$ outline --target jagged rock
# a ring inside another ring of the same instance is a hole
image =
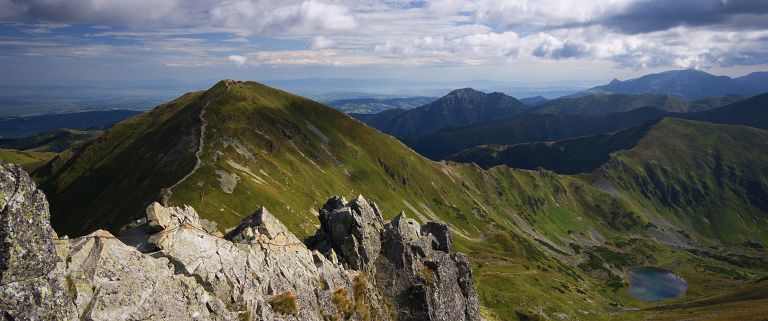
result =
[[[55,320],[71,316],[72,310],[67,301],[62,280],[56,268],[57,258],[52,238],[53,232],[51,228],[48,207],[44,194],[36,188],[27,173],[17,166],[0,161],[0,320]]]
[[[461,253],[449,254],[450,233],[446,233],[447,226],[437,223],[430,223],[421,227],[402,213],[385,226],[382,236],[382,253],[376,264],[376,278],[378,287],[396,310],[397,320],[480,320],[478,299],[472,283],[472,275],[465,255]]]
[[[426,222],[421,228],[421,234],[430,234],[434,236],[432,244],[433,249],[448,253],[452,245],[452,236],[450,230],[447,225],[434,222]]]
[[[383,228],[383,219],[377,207],[368,203],[361,195],[347,203],[343,197],[336,197],[329,199],[319,212],[319,217],[321,224],[321,228],[315,240],[315,247],[321,248],[326,252],[331,248],[343,258],[342,262],[351,269],[360,270],[367,270],[377,258],[381,248],[380,233]]]
[[[154,202],[147,207],[146,215],[149,231],[153,233],[177,228],[183,224],[193,224],[194,226],[202,228],[200,222],[198,214],[190,207],[185,205],[184,207],[165,207],[157,202]]]
[[[0,163],[0,224],[0,320],[136,320],[140,319],[165,320],[390,320],[393,312],[396,320],[478,320],[477,298],[472,285],[471,271],[463,254],[449,255],[450,234],[444,226],[420,226],[403,215],[385,225],[378,208],[360,197],[348,203],[342,198],[331,199],[321,210],[321,229],[315,239],[324,247],[322,251],[308,248],[266,209],[259,209],[223,238],[205,231],[196,212],[190,207],[165,207],[156,202],[147,208],[147,224],[132,225],[132,230],[145,229],[155,250],[145,254],[102,229],[75,239],[58,239],[48,223],[49,215],[45,198],[19,168]],[[338,250],[340,260],[354,270],[348,270],[335,260]]]
[[[148,206],[146,211],[147,227],[149,233],[154,233],[148,239],[149,248],[162,249],[163,240],[168,236],[168,232],[178,229],[185,225],[191,228],[203,230],[197,213],[191,206],[175,207],[165,207],[156,202],[154,202]]]
[[[452,240],[449,228],[444,224],[429,222],[422,226],[402,213],[384,225],[382,216],[375,204],[370,206],[361,196],[347,203],[342,197],[335,197],[328,200],[320,211],[321,228],[314,237],[308,240],[309,247],[322,251],[330,258],[340,253],[340,260],[350,268],[364,271],[375,278],[379,290],[394,309],[397,320],[480,320],[478,298],[472,283],[472,273],[465,255],[461,253],[449,254]]]
[[[66,263],[66,278],[69,289],[69,294],[78,314],[90,320],[136,320],[141,319],[164,320],[237,320],[236,314],[228,311],[221,299],[207,290],[205,284],[199,282],[195,277],[185,273],[165,258],[156,258],[143,254],[133,247],[126,245],[106,231],[97,231],[86,236],[67,241],[67,240],[56,241],[63,259]]]
[[[291,244],[297,244],[301,243],[282,223],[264,208],[262,207],[253,214],[247,217],[234,229],[225,235],[224,237],[229,240],[236,243],[241,242],[251,242],[258,240],[262,242],[266,242],[270,241],[276,244],[286,245]]]
[[[324,320],[323,314],[333,315],[340,313],[332,300],[337,289],[352,289],[355,277],[361,272],[348,271],[308,248],[279,221],[263,208],[243,220],[240,225],[230,232],[222,239],[195,228],[183,226],[177,229],[159,232],[165,235],[157,246],[163,250],[151,254],[155,257],[168,259],[181,269],[183,274],[194,276],[219,298],[227,298],[232,310],[256,320]],[[273,299],[279,297],[294,298],[296,306],[295,314],[285,315],[273,308]],[[388,320],[379,307],[383,306],[369,284],[371,300],[377,303],[369,308],[384,320]],[[291,295],[278,296],[286,293]]]

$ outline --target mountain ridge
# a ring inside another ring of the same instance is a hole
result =
[[[717,76],[695,69],[687,69],[683,70],[672,70],[654,74],[650,74],[624,81],[615,79],[606,85],[595,87],[574,95],[579,96],[595,94],[617,93],[624,94],[657,94],[677,96],[684,99],[699,99],[711,96],[725,96],[731,94],[750,96],[768,92],[768,86],[765,82],[753,81],[757,79],[766,79],[768,72],[756,72],[741,77],[733,78],[726,76]]]

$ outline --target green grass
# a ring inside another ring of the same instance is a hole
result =
[[[32,171],[57,155],[56,153],[48,152],[24,151],[9,149],[0,149],[0,159],[12,164],[21,165],[26,171]]]

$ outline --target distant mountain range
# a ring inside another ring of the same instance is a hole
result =
[[[693,112],[711,109],[743,100],[744,96],[730,95],[722,97],[709,97],[691,101],[668,95],[642,94],[633,95],[625,94],[602,94],[600,95],[591,95],[575,98],[562,98],[550,101],[539,106],[532,111],[541,114],[556,114],[561,115],[565,114],[595,116],[628,111],[643,107],[651,107],[670,112]]]
[[[530,142],[553,141],[581,136],[613,132],[621,129],[639,125],[647,121],[661,118],[671,113],[650,107],[645,107],[626,112],[595,116],[540,114],[521,114],[510,119],[476,124],[462,127],[445,129],[436,133],[403,139],[407,145],[426,157],[435,160],[443,159],[452,154],[460,152],[465,149],[481,145],[510,145]]]
[[[520,113],[527,109],[526,105],[513,97],[497,92],[488,94],[469,88],[465,88],[452,91],[447,95],[427,105],[406,111],[400,109],[387,111],[377,114],[370,115],[360,114],[350,114],[354,117],[384,132],[397,137],[410,137],[432,133],[444,128],[508,118],[512,115]]]
[[[552,114],[521,114],[509,119],[475,124],[462,127],[444,129],[436,133],[403,139],[406,144],[426,157],[436,160],[442,159],[466,149],[482,145],[513,145],[522,143],[555,141],[582,136],[613,132],[626,128],[637,126],[649,121],[669,117],[673,117],[707,121],[717,123],[745,125],[760,128],[768,128],[768,94],[764,94],[725,106],[699,112],[685,113],[676,113],[652,107],[645,107],[604,115]],[[728,97],[704,99],[720,103],[731,100]],[[590,100],[594,98],[583,97],[575,100]],[[680,101],[673,98],[666,97],[674,101]]]
[[[15,118],[0,120],[0,138],[18,138],[30,136],[43,132],[51,131],[63,128],[82,130],[97,130],[106,129],[118,122],[142,113],[141,111],[127,110],[109,110],[107,111],[96,111],[56,114],[52,114]]]
[[[623,81],[615,79],[606,85],[595,87],[575,95],[580,96],[595,94],[627,94],[631,95],[646,94],[668,95],[675,96],[685,99],[692,100],[715,96],[725,96],[733,94],[745,96],[751,96],[768,92],[768,72],[756,72],[741,77],[733,78],[725,76],[717,76],[698,70],[688,69],[686,70],[676,70],[647,75],[634,79]]]
[[[763,94],[744,101],[720,108],[696,113],[671,113],[659,112],[655,113],[648,111],[647,115],[656,118],[638,126],[621,130],[614,133],[593,135],[552,142],[534,142],[511,145],[485,145],[467,149],[446,157],[450,160],[460,162],[475,163],[485,168],[503,164],[511,167],[530,169],[543,168],[566,174],[587,173],[595,170],[610,158],[610,153],[620,150],[632,148],[648,134],[648,130],[664,117],[682,119],[705,121],[712,123],[735,125],[743,125],[768,130],[768,94]],[[632,119],[637,122],[643,121],[639,114],[622,113],[610,115],[615,119]],[[591,120],[596,126],[603,118],[595,118]],[[414,147],[417,151],[422,146],[430,145],[422,141],[418,147]],[[457,138],[468,134],[456,133]],[[584,123],[572,120],[575,124]],[[433,138],[430,142],[437,144]]]
[[[404,98],[369,98],[349,99],[335,100],[324,103],[328,106],[346,113],[373,114],[392,109],[399,109],[408,110],[428,104],[438,99],[435,97],[408,97]]]

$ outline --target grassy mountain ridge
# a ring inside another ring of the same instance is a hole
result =
[[[562,312],[578,320],[609,320],[619,316],[639,320],[653,312],[640,312],[628,316],[620,306],[643,307],[647,305],[626,296],[623,270],[633,266],[691,262],[677,269],[691,282],[690,299],[699,298],[764,272],[759,266],[739,266],[711,257],[692,254],[677,246],[655,241],[643,209],[657,204],[636,200],[632,185],[627,185],[627,197],[606,191],[588,179],[549,172],[513,169],[501,166],[486,170],[474,165],[430,161],[407,148],[404,144],[322,104],[252,82],[223,81],[207,91],[187,94],[146,114],[121,122],[95,141],[65,153],[36,172],[51,203],[54,227],[61,234],[77,235],[98,228],[116,229],[142,215],[143,207],[151,201],[164,198],[172,205],[190,204],[209,222],[216,223],[219,230],[226,230],[263,205],[301,237],[315,232],[316,210],[330,195],[364,195],[378,204],[387,219],[402,211],[419,221],[436,220],[451,224],[456,249],[469,253],[485,315],[492,319],[551,317]],[[730,244],[715,254],[737,253],[753,257],[757,251]],[[676,230],[690,230],[687,225],[674,221],[674,231],[659,231],[660,235],[677,234]],[[702,287],[705,278],[721,282],[714,288]]]

